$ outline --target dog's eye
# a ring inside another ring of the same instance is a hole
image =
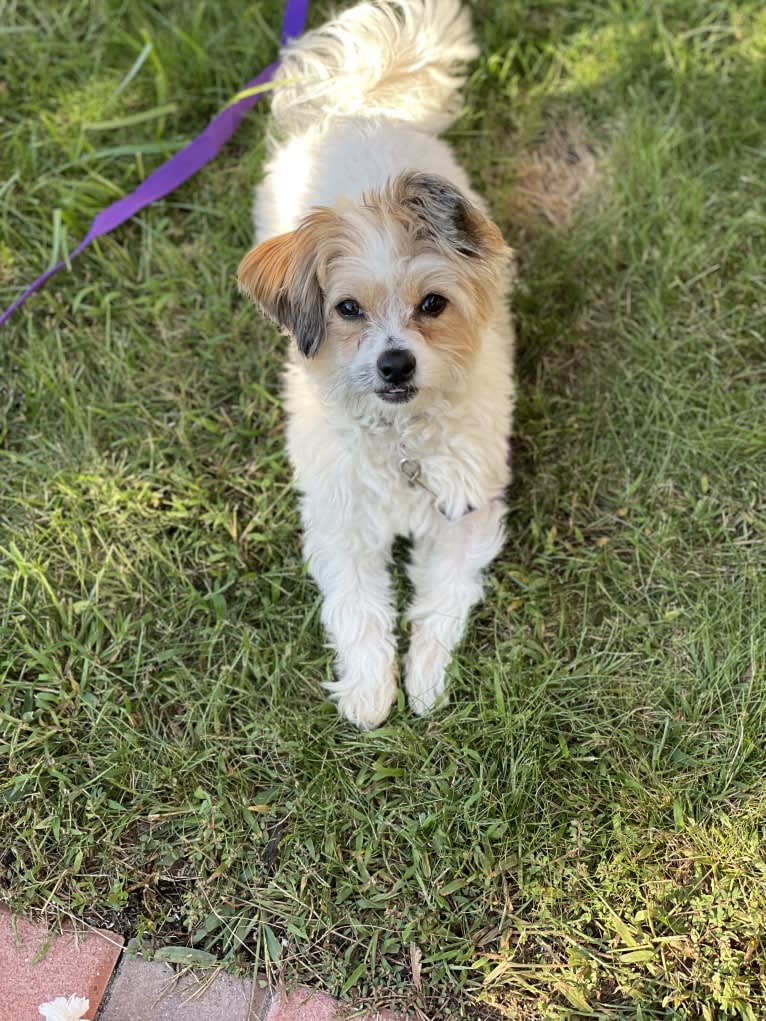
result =
[[[418,312],[424,315],[435,318],[443,312],[448,303],[447,299],[440,294],[430,293],[423,299],[418,307]]]
[[[347,299],[336,305],[336,310],[341,318],[348,319],[357,319],[363,317],[363,313],[358,302],[352,299]]]

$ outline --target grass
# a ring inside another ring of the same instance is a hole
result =
[[[299,560],[299,523],[283,447],[279,383],[283,342],[236,295],[232,275],[250,239],[249,202],[263,156],[264,103],[218,159],[182,189],[90,249],[27,304],[0,337],[0,885],[15,910],[108,923],[152,948],[192,946],[198,959],[312,982],[363,1004],[385,1001],[422,1017],[595,1018],[752,1020],[765,1015],[766,771],[766,283],[766,14],[757,0],[475,2],[482,48],[452,140],[518,253],[519,391],[508,542],[452,670],[452,705],[429,721],[415,720],[401,703],[384,729],[360,735],[339,720],[319,688],[332,671],[318,622],[316,593]],[[3,0],[0,20],[0,304],[78,242],[93,215],[190,138],[276,50],[278,3],[75,0],[32,6]],[[573,207],[571,181],[589,165],[596,172]]]

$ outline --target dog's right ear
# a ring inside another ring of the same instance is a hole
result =
[[[317,213],[305,220],[296,230],[267,240],[256,246],[245,255],[238,268],[238,282],[241,290],[259,304],[266,314],[293,335],[301,352],[307,357],[313,357],[322,342],[325,330],[324,297],[317,274],[321,246],[317,232],[322,230],[323,214]]]

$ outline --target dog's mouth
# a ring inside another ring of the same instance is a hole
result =
[[[402,385],[404,386],[391,386],[375,391],[376,395],[382,400],[387,403],[396,404],[406,403],[414,398],[419,390],[414,386]]]

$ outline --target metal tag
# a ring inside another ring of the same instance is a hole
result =
[[[405,457],[400,460],[400,469],[409,485],[413,486],[418,485],[425,487],[420,479],[421,469],[419,462]]]
[[[422,472],[421,466],[418,461],[404,457],[400,461],[400,470],[411,487],[418,486],[431,496],[433,500],[437,499],[436,495],[423,480],[421,476]]]
[[[469,506],[456,518],[451,517],[442,502],[437,502],[437,496],[426,484],[421,477],[422,471],[420,463],[413,459],[404,457],[400,459],[399,465],[400,469],[408,484],[412,487],[418,486],[431,496],[434,501],[436,510],[448,521],[452,522],[469,513],[473,512],[474,508]]]

